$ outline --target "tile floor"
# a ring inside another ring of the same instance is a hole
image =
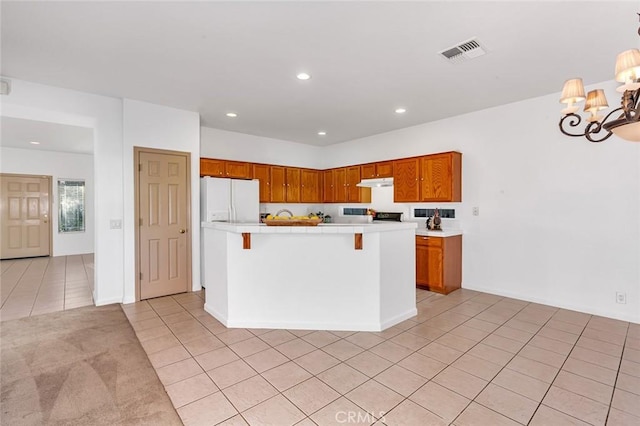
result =
[[[83,255],[33,258],[10,260],[1,260],[0,265],[0,321],[15,319],[29,316],[65,310],[94,304],[92,297],[94,274],[94,257],[92,253]]]
[[[122,306],[185,425],[315,425],[347,424],[426,425],[640,425],[640,325],[462,289],[447,296],[417,290],[418,316],[379,333],[249,329],[228,329],[203,310],[203,292],[176,295]]]

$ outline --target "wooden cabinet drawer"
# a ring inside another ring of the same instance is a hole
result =
[[[443,243],[443,238],[441,237],[432,237],[416,235],[416,244],[421,245],[433,247],[442,247]]]

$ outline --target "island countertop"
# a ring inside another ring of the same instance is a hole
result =
[[[359,224],[347,223],[322,223],[316,226],[270,226],[260,223],[239,223],[217,222],[202,222],[201,227],[236,233],[252,233],[269,234],[292,233],[325,234],[354,234],[373,233],[417,228],[417,224],[412,222],[374,223]]]

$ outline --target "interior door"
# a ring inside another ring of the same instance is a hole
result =
[[[138,165],[138,208],[139,222],[138,226],[139,292],[140,300],[189,291],[191,275],[190,199],[189,157],[188,153],[163,152],[158,150],[137,150]]]
[[[4,259],[43,256],[49,256],[51,252],[50,195],[51,185],[51,178],[42,176],[12,175],[5,174],[0,176],[1,199],[0,204],[0,223],[1,231],[0,258]]]

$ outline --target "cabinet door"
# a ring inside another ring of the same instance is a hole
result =
[[[385,161],[387,162],[382,162],[376,163],[376,177],[381,177],[379,178],[388,177],[392,177],[393,175],[393,162],[391,161]]]
[[[314,203],[321,202],[320,189],[321,188],[320,181],[320,172],[316,170],[302,169],[301,172],[301,202],[306,203]]]
[[[416,243],[416,285],[428,286],[429,281],[428,280],[428,255],[427,246]]]
[[[423,236],[416,236],[416,285],[425,287],[431,291],[445,293],[444,276],[443,262],[444,258],[443,238],[438,238]]]
[[[270,166],[270,170],[271,194],[270,198],[272,203],[284,203],[286,200],[285,172],[285,168],[280,166]]]
[[[456,152],[438,154],[421,157],[421,201],[461,201],[461,154]]]
[[[356,166],[352,167],[347,167],[347,201],[352,202],[360,202],[360,189],[357,185],[360,181],[360,167]]]
[[[376,165],[377,164],[374,163],[370,164],[366,164],[361,166],[361,177],[364,179],[371,178],[375,178],[376,176]]]
[[[347,168],[339,168],[334,170],[334,183],[335,181],[334,190],[334,202],[347,202]]]
[[[426,248],[427,263],[426,270],[427,280],[428,286],[431,291],[444,292],[443,271],[443,248],[428,245]]]
[[[227,161],[225,163],[225,176],[229,178],[247,179],[251,178],[251,164],[247,162]]]
[[[419,181],[420,161],[419,157],[393,161],[394,191],[394,202],[410,202],[419,201],[420,189]]]
[[[286,201],[290,203],[299,203],[301,199],[301,170],[298,168],[286,168]]]
[[[270,179],[270,166],[261,164],[253,164],[253,178],[259,180],[259,201],[265,203],[271,202]]]
[[[323,181],[322,202],[327,203],[332,203],[335,201],[334,186],[334,170],[324,170],[322,174]]]
[[[220,160],[205,158],[200,158],[200,176],[224,177],[224,161]]]
[[[362,188],[357,186],[361,179],[360,170],[360,166],[347,167],[347,201],[353,203],[369,203],[371,200],[371,188]]]

